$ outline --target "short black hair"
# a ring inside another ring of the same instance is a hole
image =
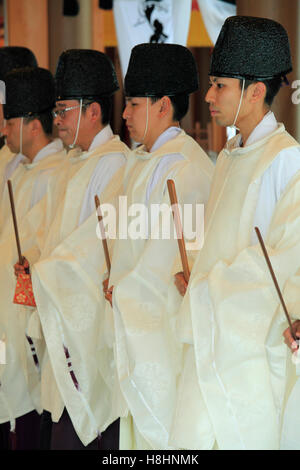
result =
[[[172,96],[168,96],[171,101],[173,108],[173,120],[176,121],[182,121],[180,120],[187,114],[189,106],[189,94],[177,94],[179,95]],[[154,103],[156,102],[164,96],[157,96],[155,97],[151,97],[151,102]]]
[[[50,111],[46,111],[29,117],[25,117],[24,119],[26,124],[36,119],[40,121],[43,130],[46,135],[52,135],[53,129],[53,117],[51,109]]]
[[[266,80],[259,80],[253,81],[249,80],[245,80],[245,84],[244,89],[246,90],[250,84],[261,82],[264,83],[266,87],[266,91],[265,102],[268,106],[271,106],[275,97],[279,91],[281,87],[282,83],[282,79],[281,77],[277,77],[272,79]],[[242,90],[242,85],[243,81],[244,80],[240,79],[240,86]]]
[[[101,123],[102,125],[106,125],[110,123],[112,108],[112,96],[108,96],[106,97],[98,98],[94,100],[88,99],[83,99],[83,104],[87,106],[95,102],[99,104],[101,108],[101,117],[102,115]],[[85,112],[85,108],[83,108],[83,112]]]

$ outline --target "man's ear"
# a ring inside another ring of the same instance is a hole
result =
[[[256,102],[262,100],[264,101],[267,89],[266,90],[266,85],[262,82],[257,82],[249,86],[253,87],[252,88],[251,93],[251,102]]]
[[[170,98],[167,96],[165,96],[161,98],[160,103],[160,107],[159,111],[160,117],[163,117],[168,114],[172,106]]]
[[[100,122],[102,118],[101,105],[95,101],[88,106],[87,111],[92,121],[98,121],[100,118]]]
[[[30,127],[30,132],[35,136],[39,134],[40,133],[42,129],[42,125],[40,121],[38,119],[34,119],[28,123],[29,129]]]

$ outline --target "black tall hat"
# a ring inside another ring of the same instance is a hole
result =
[[[209,76],[241,78],[251,80],[265,80],[283,76],[292,71],[292,67],[289,43],[288,37],[286,31],[281,24],[270,19],[242,16],[234,16],[226,19],[221,30],[213,51]]]
[[[83,49],[72,49],[62,53],[59,59],[55,76],[56,92],[56,100],[77,99],[85,98],[88,99],[95,99],[111,95],[119,89],[119,85],[114,67],[108,56],[101,52],[95,50]]]
[[[54,79],[52,75],[48,70],[41,68],[27,68],[17,69],[7,74],[5,82],[6,84],[6,103],[4,106],[4,115],[5,119],[9,119],[19,117],[30,117],[52,109],[55,104],[55,94]]]
[[[145,97],[158,96],[173,96],[179,94],[190,94],[198,89],[198,74],[196,64],[193,55],[186,47],[175,44],[168,44],[162,43],[158,44],[150,43],[136,45],[132,50],[127,72],[125,78],[125,96]]]
[[[16,68],[31,67],[38,67],[37,61],[32,51],[25,47],[20,47],[8,46],[0,48],[0,80],[5,81],[5,77],[7,73]]]

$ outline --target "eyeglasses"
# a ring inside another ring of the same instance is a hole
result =
[[[80,107],[80,103],[79,105],[68,107],[60,109],[56,109],[52,110],[52,114],[53,118],[55,118],[59,117],[62,119],[66,118],[65,117],[65,113],[71,110],[76,109]],[[82,104],[82,108],[83,108],[89,105],[90,104]]]

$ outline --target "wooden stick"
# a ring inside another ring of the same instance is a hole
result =
[[[19,236],[17,222],[15,208],[13,194],[12,185],[10,180],[7,181],[9,194],[10,199],[11,209],[13,220],[15,235],[18,253],[19,259],[19,264],[23,265],[23,258],[21,253],[21,249]]]
[[[98,216],[99,225],[101,233],[102,241],[105,257],[108,273],[110,276],[111,265],[109,253],[107,243],[106,236],[104,228],[102,218],[103,220],[102,212],[101,214],[100,202],[98,197],[96,194],[95,199],[95,203]]]
[[[182,227],[178,205],[177,197],[174,180],[169,179],[167,182],[169,194],[170,199],[172,208],[174,222],[176,230],[178,242],[179,249],[180,253],[184,276],[186,282],[188,283],[190,277],[190,273],[184,240]]]
[[[294,333],[290,317],[285,303],[281,292],[279,286],[273,269],[262,237],[260,231],[258,227],[254,227],[265,258],[267,264],[273,281],[280,300],[282,306],[288,322],[291,333],[295,341],[298,339]]]

